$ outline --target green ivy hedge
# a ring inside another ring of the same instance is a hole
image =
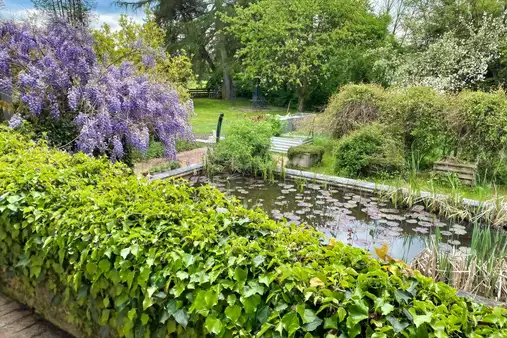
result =
[[[90,158],[82,154],[72,156],[29,141],[17,134],[0,130],[0,270],[17,279],[27,295],[33,295],[37,287],[44,286],[60,298],[58,306],[66,308],[68,321],[90,336],[165,337],[366,337],[505,337],[507,333],[506,310],[488,308],[457,296],[452,288],[410,271],[400,263],[384,264],[372,258],[364,251],[333,241],[323,246],[321,234],[298,226],[272,221],[264,213],[245,209],[212,187],[193,188],[181,181],[149,181],[136,179],[124,166]]]

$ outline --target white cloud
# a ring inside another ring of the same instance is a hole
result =
[[[91,28],[99,28],[105,23],[109,25],[113,31],[119,29],[118,23],[121,13],[112,13],[96,12],[92,20],[91,24]],[[142,23],[144,18],[144,13],[128,13],[129,17],[133,18],[135,22]]]
[[[0,19],[6,20],[25,21],[30,21],[38,24],[44,20],[44,14],[39,10],[32,8],[28,8],[12,10],[9,10],[5,9],[0,10]],[[90,27],[93,28],[100,28],[105,23],[109,25],[113,31],[119,28],[118,22],[121,14],[120,12],[115,13],[99,12],[95,11],[92,16]],[[129,17],[133,18],[135,22],[142,23],[144,18],[144,14],[141,10],[140,12],[128,13]]]

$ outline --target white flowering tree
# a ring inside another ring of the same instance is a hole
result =
[[[377,52],[378,60],[375,64],[376,71],[383,74],[391,84],[405,86],[414,85],[420,85],[432,87],[440,91],[457,91],[468,88],[472,88],[484,81],[486,75],[491,64],[498,60],[502,54],[502,48],[507,31],[507,27],[503,23],[503,18],[495,18],[484,16],[480,25],[476,28],[464,21],[463,25],[468,30],[467,39],[459,36],[464,36],[463,32],[451,31],[447,32],[430,44],[425,49],[403,54],[397,53],[391,48],[385,47]]]

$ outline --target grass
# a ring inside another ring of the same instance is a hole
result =
[[[196,136],[209,136],[217,127],[218,118],[220,113],[224,113],[223,129],[224,135],[228,132],[231,120],[232,121],[261,114],[277,114],[284,115],[288,112],[286,108],[268,106],[266,109],[258,110],[253,109],[250,101],[246,99],[238,99],[234,101],[229,101],[216,99],[198,98],[194,98],[194,106],[195,114],[191,119],[191,123],[193,131]],[[295,110],[290,111],[295,113]]]
[[[432,175],[431,171],[423,171],[414,176],[408,178],[409,174],[395,177],[374,177],[360,178],[360,180],[393,186],[403,188],[410,188],[416,186],[419,190],[443,194],[454,195],[458,193],[461,198],[466,198],[481,201],[486,201],[501,197],[507,198],[507,186],[498,186],[489,183],[479,184],[473,186],[469,186],[455,182],[451,182],[444,179],[436,180]],[[308,171],[320,174],[333,175],[337,175],[334,171],[334,160],[333,150],[337,141],[332,139],[326,135],[319,135],[314,138],[314,145],[318,145],[324,147],[325,151],[322,162],[317,166],[306,169]]]
[[[505,273],[507,268],[507,233],[489,228],[475,225],[472,236],[472,243],[468,253],[456,249],[442,250],[440,233],[437,227],[435,233],[426,244],[426,249],[417,256],[412,263],[412,267],[435,280],[445,282],[456,288],[473,294],[503,302],[507,302],[507,277]]]

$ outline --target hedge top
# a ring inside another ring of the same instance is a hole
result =
[[[370,257],[367,252],[331,240],[325,245],[321,234],[301,227],[271,220],[264,213],[245,209],[212,187],[193,188],[182,181],[149,182],[136,179],[124,166],[90,158],[82,154],[72,156],[29,141],[19,135],[0,130],[0,266],[8,269],[11,275],[23,281],[29,295],[37,285],[44,285],[62,297],[62,305],[68,310],[69,320],[90,336],[162,337],[167,336],[190,337],[359,337],[505,337],[507,333],[507,310],[488,308],[457,296],[451,287],[431,280],[399,263],[382,263]]]
[[[291,159],[297,156],[305,154],[310,154],[308,155],[319,157],[317,158],[322,158],[323,154],[324,154],[325,150],[323,147],[314,145],[304,144],[303,145],[295,146],[288,149],[288,158]]]

